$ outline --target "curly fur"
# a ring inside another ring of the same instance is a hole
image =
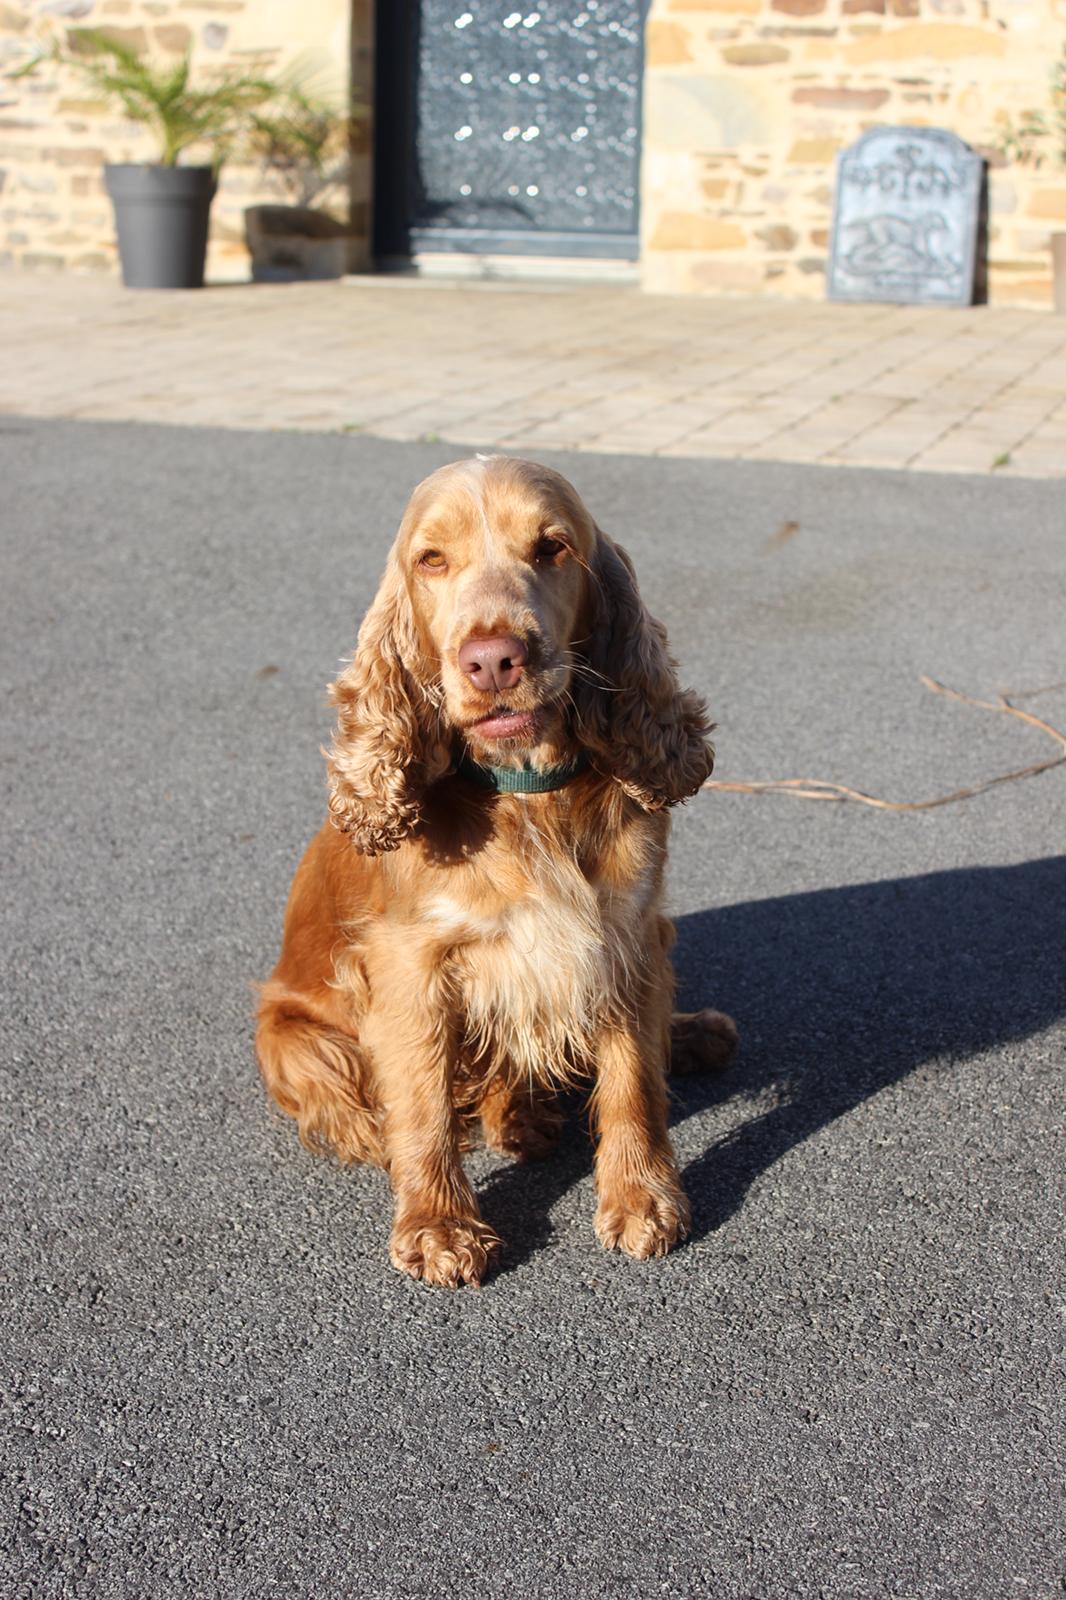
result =
[[[671,1046],[671,926],[661,909],[669,807],[695,792],[711,769],[710,725],[700,699],[680,686],[662,626],[646,613],[628,557],[594,524],[573,488],[550,469],[501,457],[444,468],[416,489],[350,664],[331,687],[338,718],[327,759],[329,816],[298,867],[289,898],[281,959],[261,994],[257,1043],[262,1078],[309,1146],[387,1167],[396,1204],[390,1257],[401,1270],[439,1285],[481,1281],[500,1251],[500,1240],[482,1221],[460,1158],[471,1118],[479,1116],[491,1147],[524,1158],[547,1154],[559,1129],[553,1091],[578,1080],[592,1082],[600,1241],[640,1257],[661,1254],[685,1234],[687,1209],[666,1131],[665,1073]],[[506,694],[506,714],[525,719],[523,738],[495,743],[480,728],[499,716],[499,691],[477,688],[462,664],[462,643],[503,634],[526,645],[526,663]],[[554,765],[586,752],[592,762],[566,789],[528,796],[488,793],[454,770],[462,750],[496,763]],[[736,1041],[731,1022],[710,1012],[675,1020],[686,1068],[723,1065]]]
[[[688,799],[698,791],[713,769],[714,752],[708,736],[713,729],[699,696],[679,686],[676,664],[668,652],[665,628],[649,614],[638,592],[633,566],[626,552],[598,529],[592,568],[591,615],[587,652],[596,687],[585,684],[578,699],[578,734],[600,770],[611,774],[627,794],[649,812]]]
[[[348,668],[330,685],[329,694],[338,711],[333,743],[327,757],[328,805],[332,822],[367,856],[396,849],[419,823],[423,790],[447,770],[450,751],[415,632],[410,598],[394,563],[390,563],[378,594],[360,630],[356,652]]]

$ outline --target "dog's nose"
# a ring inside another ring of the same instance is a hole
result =
[[[492,638],[467,640],[458,651],[458,663],[461,671],[466,674],[477,688],[493,692],[499,692],[513,688],[519,681],[528,659],[526,647],[513,635],[502,635]]]

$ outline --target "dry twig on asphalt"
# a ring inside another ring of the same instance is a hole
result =
[[[992,777],[978,784],[921,801],[894,801],[870,795],[848,786],[826,780],[801,778],[746,782],[709,779],[702,787],[730,792],[760,794],[777,793],[803,799],[856,803],[887,811],[910,812],[932,809],[973,797],[997,785],[1031,777],[1066,763],[1066,735],[1044,720],[1014,704],[1015,700],[1035,697],[1066,685],[1058,684],[1039,689],[1000,694],[995,701],[982,701],[950,688],[924,674],[920,680],[930,691],[983,710],[1005,713],[1041,730],[1058,743],[1061,753],[1044,761]]]

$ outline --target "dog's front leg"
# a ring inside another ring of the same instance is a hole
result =
[[[595,1220],[596,1233],[605,1248],[620,1248],[639,1259],[663,1255],[688,1232],[690,1212],[667,1133],[667,1104],[662,1018],[656,1015],[654,997],[646,998],[641,1023],[617,1022],[604,1025],[598,1035],[597,1074],[592,1103],[594,1129],[597,1135],[596,1178],[599,1202]]]
[[[394,1266],[428,1283],[454,1287],[481,1282],[500,1247],[499,1237],[481,1220],[476,1201],[461,1164],[457,1121],[452,1100],[454,1041],[446,1010],[421,1003],[408,987],[400,1004],[392,1005],[379,991],[367,1020],[365,1035],[371,1052],[382,1109],[385,1154],[396,1205],[390,1250]]]

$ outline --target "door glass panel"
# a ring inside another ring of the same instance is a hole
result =
[[[503,234],[528,231],[635,234],[637,214],[643,10],[642,0],[540,0],[519,6],[498,0],[422,0],[416,61],[414,190],[410,220],[415,229],[477,229]]]

